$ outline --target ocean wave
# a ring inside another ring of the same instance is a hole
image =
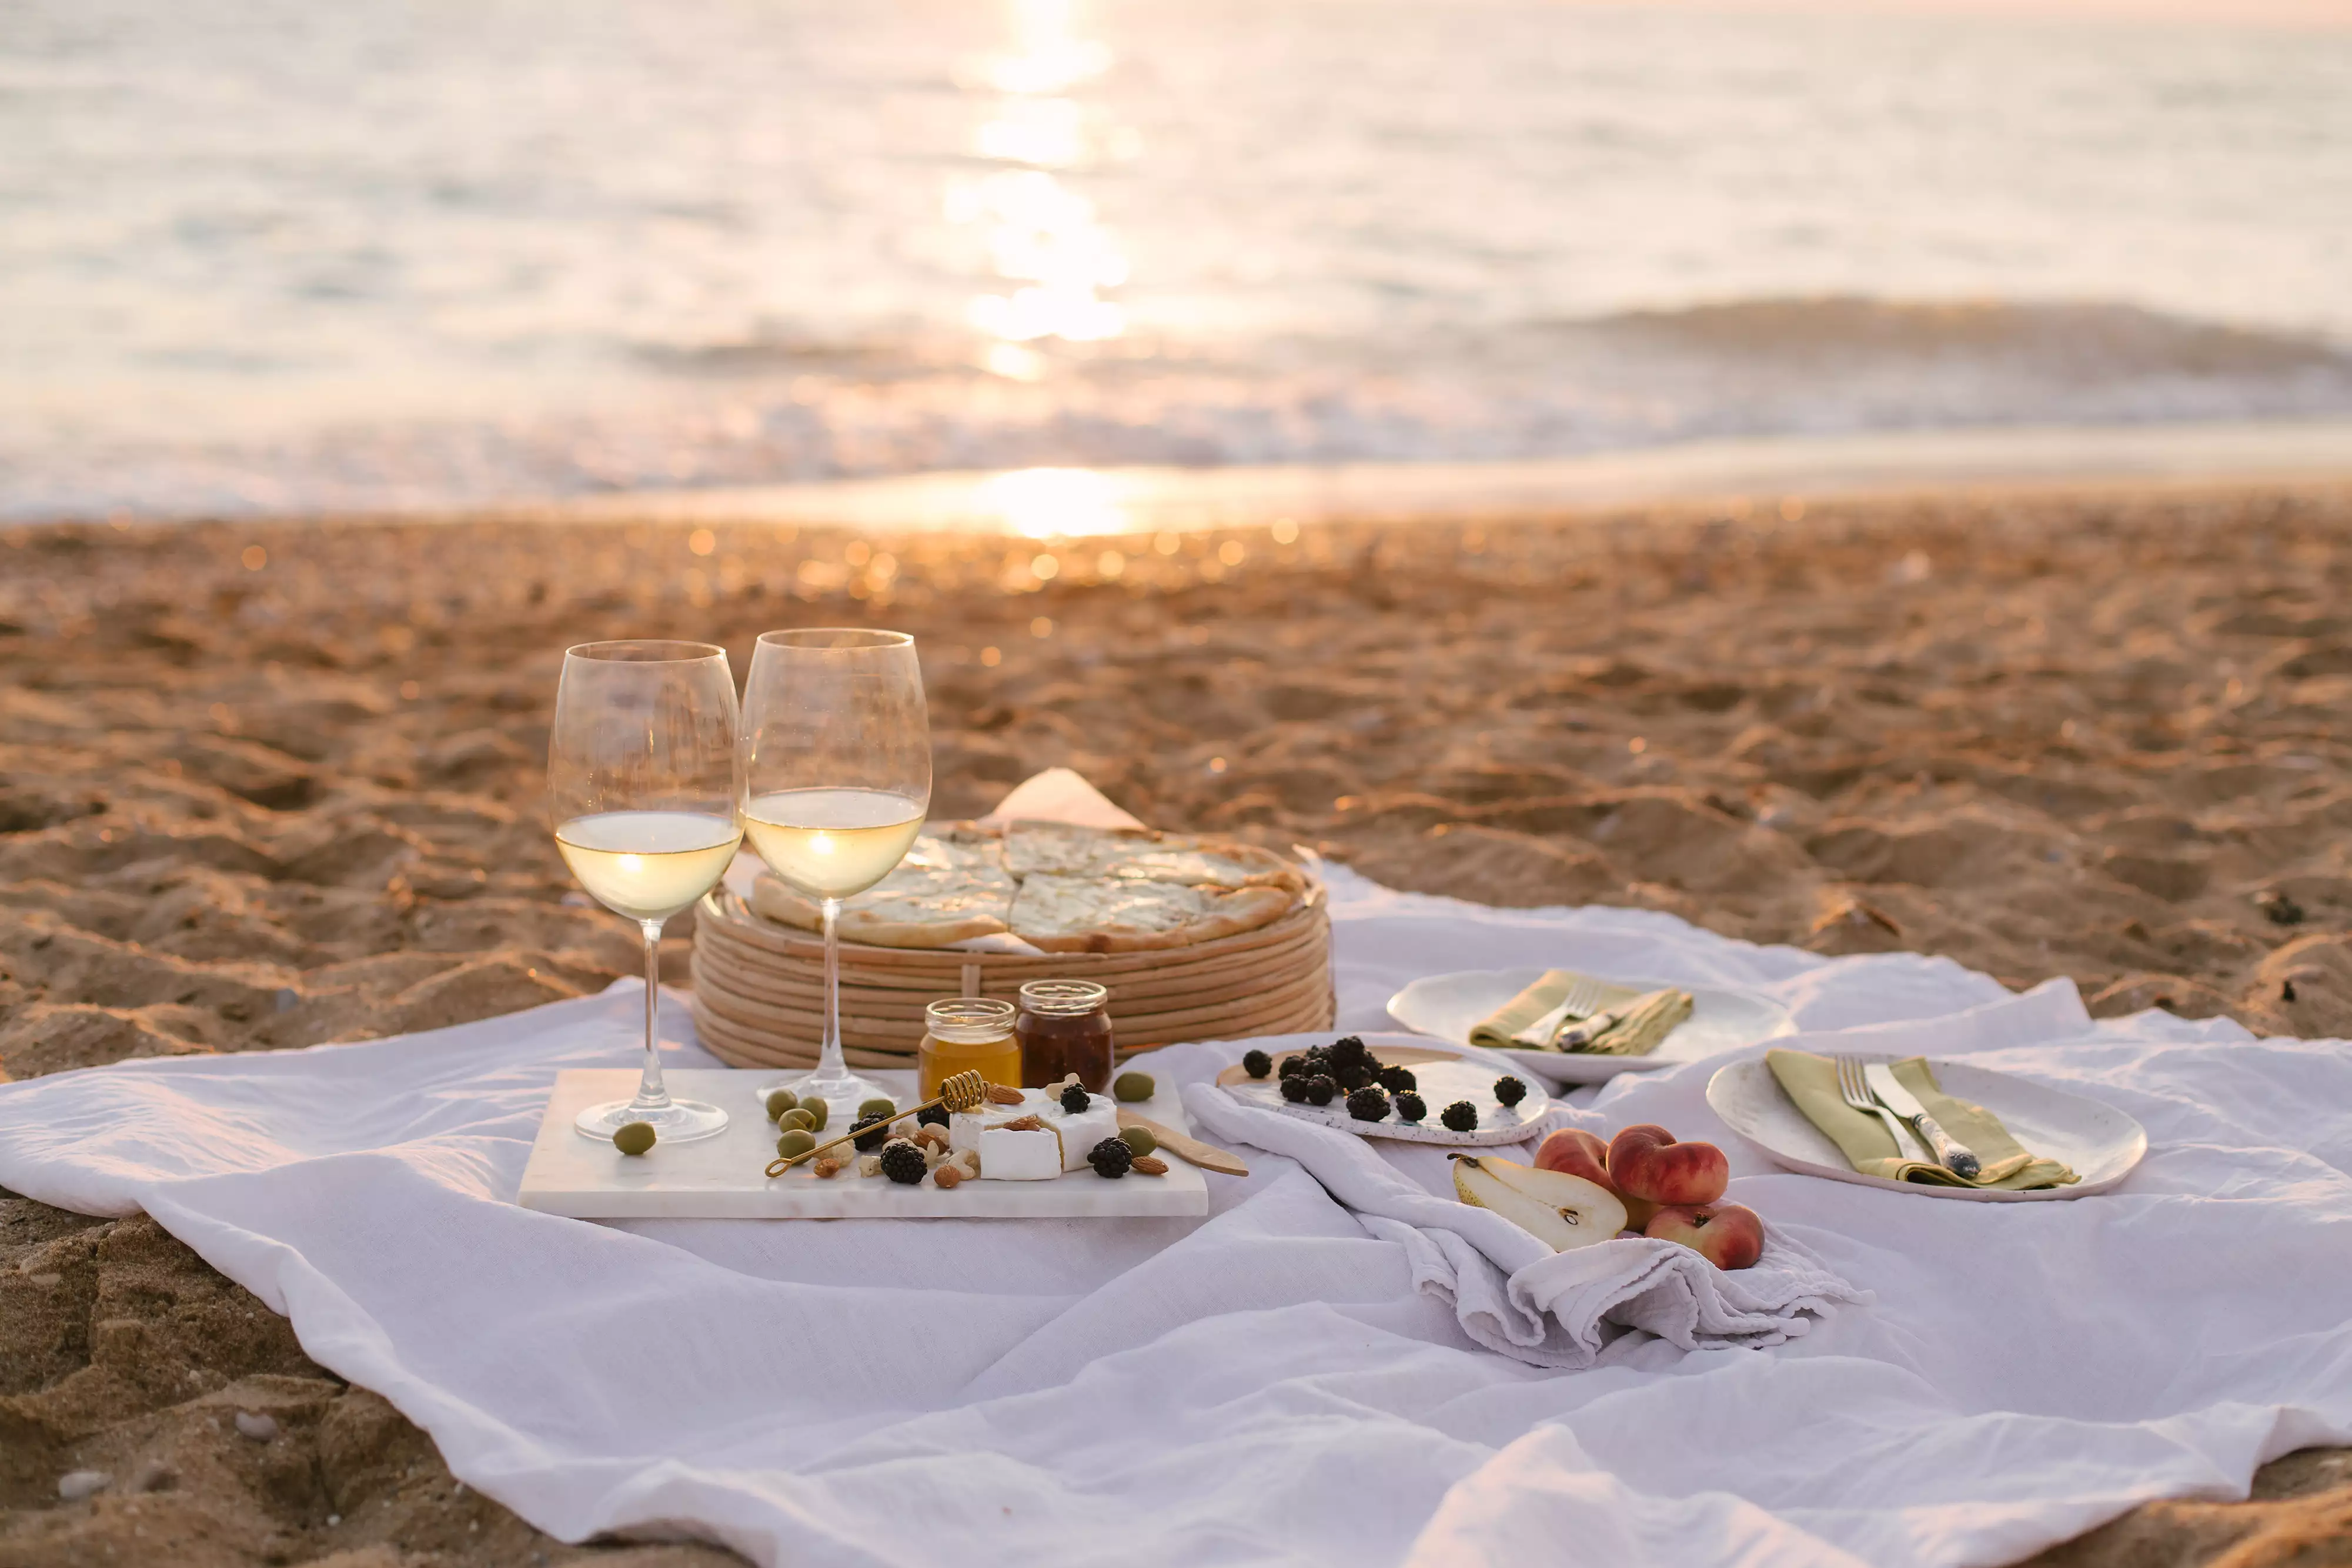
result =
[[[992,374],[968,343],[746,340],[626,351],[640,370],[593,413],[325,426],[264,444],[98,442],[62,432],[38,443],[0,442],[0,517],[173,516],[453,507],[625,491],[761,485],[955,469],[1152,464],[1187,465],[1535,460],[1701,439],[2027,424],[2112,424],[2319,416],[2352,413],[2352,352],[2322,339],[2177,318],[2123,304],[1890,300],[1842,298],[1753,299],[1446,333],[1399,333],[1370,340],[1268,340],[1219,352],[1156,355],[1139,344],[1039,351],[1034,380]]]

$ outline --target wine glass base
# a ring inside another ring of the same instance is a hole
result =
[[[802,1099],[813,1095],[824,1101],[828,1107],[827,1127],[837,1125],[846,1130],[858,1106],[868,1099],[885,1098],[896,1101],[900,1097],[891,1090],[856,1074],[845,1071],[837,1077],[822,1079],[814,1072],[795,1078],[780,1079],[761,1084],[757,1094],[763,1106],[769,1094],[780,1089],[789,1090]]]
[[[662,1107],[640,1108],[633,1101],[622,1100],[590,1105],[576,1115],[575,1127],[583,1135],[608,1141],[621,1125],[640,1121],[654,1125],[658,1144],[688,1142],[718,1134],[729,1124],[728,1112],[713,1104],[677,1099]]]

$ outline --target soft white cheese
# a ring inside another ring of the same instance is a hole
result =
[[[1041,1118],[1059,1134],[1060,1157],[1059,1171],[1074,1171],[1087,1167],[1088,1152],[1102,1140],[1118,1135],[1116,1104],[1108,1095],[1093,1094],[1086,1110],[1074,1115],[1062,1108],[1057,1090],[1025,1090],[1020,1105],[985,1105],[979,1110],[951,1114],[949,1132],[951,1151],[973,1150],[981,1155],[982,1178],[996,1178],[987,1151],[994,1145],[988,1142],[1005,1123],[1034,1115]],[[1054,1133],[1032,1133],[1021,1135],[1053,1140]],[[1009,1179],[1037,1179],[1024,1176]]]
[[[1064,1174],[1057,1138],[1052,1131],[986,1129],[979,1133],[978,1155],[982,1178],[999,1180],[1052,1180]]]
[[[1063,1137],[1065,1170],[1074,1171],[1087,1167],[1088,1153],[1100,1142],[1118,1135],[1116,1106],[1110,1095],[1091,1095],[1087,1110],[1074,1115],[1062,1111],[1057,1102],[1045,1115],[1046,1120],[1059,1128]]]

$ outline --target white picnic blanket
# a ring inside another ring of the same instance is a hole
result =
[[[2352,1440],[2352,1050],[2153,1016],[2093,1026],[2063,986],[2017,998],[1948,962],[1904,955],[1833,960],[1738,944],[1657,915],[1612,910],[1497,911],[1385,892],[1337,869],[1330,875],[1343,1026],[1370,1030],[1400,981],[1448,969],[1545,963],[1763,988],[1814,1031],[1895,1023],[1863,1042],[1959,1055],[2109,1099],[2148,1126],[2151,1155],[2116,1195],[2032,1206],[1940,1201],[1777,1173],[1734,1151],[1734,1197],[1873,1302],[1835,1308],[1783,1344],[1693,1350],[1638,1331],[1606,1343],[1589,1370],[1549,1370],[1482,1348],[1396,1223],[1367,1226],[1291,1159],[1257,1153],[1248,1180],[1214,1177],[1205,1221],[581,1224],[511,1207],[541,1103],[559,1066],[628,1062],[640,1005],[633,988],[428,1035],[298,1052],[142,1061],[0,1087],[0,1186],[89,1213],[143,1209],[291,1320],[316,1360],[385,1396],[433,1434],[457,1476],[562,1537],[667,1527],[721,1540],[762,1564],[1325,1563],[1992,1564],[2018,1558],[2158,1494],[2237,1495],[2259,1462],[2302,1445]],[[1610,1124],[1657,1120],[1689,1136],[1710,1132],[1704,1064],[1615,1079],[1591,1107]],[[1192,1082],[1238,1056],[1239,1045],[1171,1049],[1157,1071]]]
[[[1453,1190],[1447,1148],[1395,1140],[1374,1141],[1242,1103],[1213,1083],[1187,1084],[1182,1098],[1194,1124],[1209,1137],[1282,1155],[1307,1172],[1373,1236],[1402,1246],[1417,1288],[1452,1303],[1463,1332],[1478,1344],[1536,1366],[1578,1369],[1591,1365],[1625,1328],[1637,1328],[1685,1349],[1774,1345],[1811,1331],[1816,1318],[1838,1305],[1870,1301],[1783,1230],[1768,1230],[1762,1255],[1749,1270],[1726,1273],[1678,1243],[1629,1238],[1561,1255],[1496,1213],[1459,1202]],[[1545,1134],[1580,1125],[1605,1137],[1612,1130],[1601,1114],[1558,1104],[1530,1122],[1525,1140],[1485,1151],[1530,1162]],[[1315,1036],[1283,1036],[1259,1041],[1270,1053],[1316,1043]],[[1465,1051],[1465,1059],[1487,1062],[1500,1074],[1518,1071],[1512,1062],[1482,1051]]]

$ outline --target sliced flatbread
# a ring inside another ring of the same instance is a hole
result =
[[[1252,930],[1274,921],[1293,907],[1297,896],[1286,888],[1265,886],[1229,890],[1129,879],[1104,880],[1035,873],[1024,877],[1010,916],[1013,934],[1045,951],[1111,953],[1151,950],[1188,946]]]
[[[1295,893],[1303,892],[1306,881],[1297,868],[1273,852],[1233,841],[1143,831],[1114,831],[1019,821],[1006,830],[1003,864],[1017,878],[1034,874],[1162,883],[1212,888],[1277,887]]]
[[[837,926],[842,940],[905,948],[940,948],[962,940],[1007,932],[1017,883],[1002,868],[982,864],[940,867],[912,864],[912,855],[874,887],[844,902]],[[822,929],[822,906],[764,871],[756,880],[751,903],[758,914],[808,931]]]

